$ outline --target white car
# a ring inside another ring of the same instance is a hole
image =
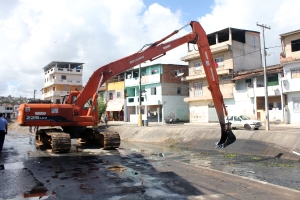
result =
[[[250,129],[258,130],[262,125],[262,123],[261,122],[257,120],[253,120],[248,117],[244,115],[240,115],[238,116],[228,116],[228,120],[227,122],[227,118],[225,119],[226,123],[229,121],[231,123],[231,127],[234,128],[245,128],[247,130],[252,130]]]

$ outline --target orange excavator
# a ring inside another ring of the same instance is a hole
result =
[[[63,100],[61,104],[55,104],[45,100],[35,100],[21,105],[19,109],[18,124],[21,126],[48,126],[49,128],[36,130],[36,144],[39,149],[52,149],[53,151],[68,152],[71,147],[71,138],[80,138],[88,143],[99,144],[105,149],[111,149],[118,148],[120,144],[120,137],[118,133],[98,128],[98,110],[97,106],[98,92],[99,87],[110,78],[123,72],[146,61],[152,61],[167,54],[165,53],[185,43],[189,43],[196,44],[202,61],[211,94],[218,117],[221,129],[221,138],[216,144],[216,148],[223,148],[233,143],[237,139],[232,131],[229,123],[225,123],[225,119],[227,113],[222,94],[219,87],[218,77],[207,37],[205,31],[199,23],[195,21],[191,21],[190,23],[180,29],[175,31],[158,41],[145,46],[139,51],[131,55],[98,68],[91,76],[84,88],[80,91],[70,91],[68,96]],[[189,25],[191,26],[192,30],[189,34],[168,42],[165,41]],[[52,127],[60,127],[58,128],[51,128]]]

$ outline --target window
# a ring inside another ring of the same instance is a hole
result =
[[[292,52],[299,51],[300,51],[300,39],[292,41],[291,42]]]
[[[224,58],[222,57],[217,57],[213,60],[215,61],[215,66],[217,67],[225,65],[223,64]]]
[[[195,72],[197,70],[203,70],[201,69],[202,63],[199,61],[198,61],[194,63],[194,66],[195,70],[194,68]]]
[[[134,98],[128,98],[128,102],[130,103],[134,102]]]
[[[296,69],[291,69],[291,77],[292,79],[299,78],[300,78],[300,68]]]
[[[109,100],[113,100],[113,93],[109,93]]]
[[[221,77],[222,81],[230,81],[233,77],[233,75],[226,75],[228,76],[223,76]]]
[[[296,111],[300,112],[300,97],[294,97],[292,98],[293,104],[293,111]]]
[[[141,102],[144,102],[144,97],[141,97]],[[138,97],[138,101],[139,103],[139,99]]]
[[[246,79],[245,81],[246,83],[247,88],[248,87],[252,87],[252,80],[250,79]]]
[[[267,84],[268,86],[272,86],[279,85],[278,76],[276,75],[277,76],[272,76],[267,78],[268,82],[267,80],[268,83]]]
[[[64,80],[66,80],[66,75],[61,75],[61,79]]]
[[[156,95],[156,88],[151,88],[151,95]]]
[[[156,74],[157,72],[156,68],[155,70],[154,68],[152,71],[152,74]]]
[[[181,94],[181,87],[178,87],[177,90],[177,94]]]
[[[55,79],[55,76],[52,76],[52,79]]]
[[[251,44],[252,46],[256,46],[256,38],[255,37],[251,37]]]
[[[121,98],[121,92],[117,92],[117,98]]]
[[[175,75],[174,73],[175,77],[177,77],[177,75],[181,72],[179,70],[175,70]]]
[[[194,97],[196,97],[203,96],[202,89],[202,82],[196,82],[198,83],[194,83]]]

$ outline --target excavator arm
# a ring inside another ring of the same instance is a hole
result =
[[[91,98],[97,93],[99,87],[110,78],[146,61],[150,60],[151,61],[166,54],[166,52],[171,50],[185,43],[193,43],[197,44],[200,56],[202,61],[209,87],[207,88],[210,90],[221,127],[221,138],[216,147],[219,148],[223,148],[234,142],[236,139],[231,130],[230,125],[225,123],[225,117],[227,113],[222,94],[219,87],[218,77],[213,58],[205,31],[199,23],[195,21],[191,21],[189,25],[191,26],[192,32],[184,36],[168,42],[162,43],[163,42],[172,36],[178,33],[180,29],[175,31],[162,39],[154,43],[149,45],[149,47],[136,53],[101,67],[94,72],[87,83],[83,90],[82,90],[74,104],[74,110],[78,110]],[[88,113],[91,113],[90,109]]]

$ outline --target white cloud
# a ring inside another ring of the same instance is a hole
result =
[[[91,74],[99,67],[136,52],[141,49],[143,45],[151,43],[158,40],[183,26],[182,13],[187,11],[174,10],[161,6],[158,2],[146,7],[142,0],[91,0],[87,1],[79,0],[75,1],[71,0],[26,0],[12,1],[0,0],[0,70],[0,96],[22,96],[33,97],[33,89],[41,90],[43,86],[43,67],[52,61],[60,61],[81,62],[85,63],[83,81],[87,82]],[[238,1],[232,0],[216,0],[211,13],[204,16],[195,16],[194,20],[198,19],[207,33],[229,27],[242,28],[257,31],[261,31],[256,22],[262,23],[271,26],[271,30],[266,30],[266,46],[270,47],[280,45],[279,34],[298,29],[299,12],[290,12],[297,9],[298,0],[288,0],[284,1],[274,0],[259,1],[247,0]],[[168,55],[161,58],[155,62],[187,64],[179,60],[187,54],[186,45],[166,53]],[[187,33],[186,29],[177,34],[174,38]],[[36,95],[41,98],[41,91]]]
[[[298,0],[288,0],[284,1],[278,0],[266,0],[262,1],[244,0],[237,1],[235,0],[215,0],[215,4],[211,13],[204,16],[199,16],[198,20],[206,31],[208,33],[214,32],[229,27],[250,30],[261,32],[261,40],[262,38],[262,28],[256,25],[258,23],[272,28],[270,30],[265,28],[265,44],[272,56],[267,56],[267,65],[279,64],[279,55],[281,51],[279,35],[283,33],[299,29],[299,23],[300,17],[299,10],[300,12],[299,5],[300,5]]]

